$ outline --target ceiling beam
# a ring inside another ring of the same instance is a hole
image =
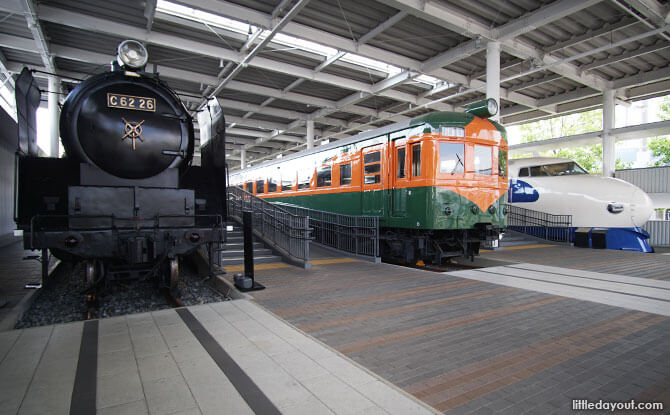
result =
[[[56,68],[52,57],[49,51],[49,46],[40,23],[33,0],[21,0],[21,6],[23,7],[28,28],[31,32],[34,40],[34,47],[36,46],[37,51],[40,55],[42,61],[47,70],[53,73],[56,73]]]
[[[603,130],[576,135],[560,137],[514,145],[509,146],[510,153],[525,153],[530,152],[583,146],[596,144],[600,142]],[[611,130],[610,134],[616,137],[616,141],[622,141],[670,134],[670,120],[662,121],[617,128]]]
[[[282,17],[280,21],[273,25],[269,33],[250,51],[243,56],[232,70],[214,89],[204,101],[198,106],[198,110],[202,109],[206,104],[208,99],[216,97],[230,81],[242,71],[271,41],[273,37],[281,31],[286,24],[290,21],[308,4],[310,0],[299,0],[288,13]],[[277,16],[281,10],[287,3],[284,0],[273,12],[273,18]],[[250,39],[245,46],[249,45],[254,41]]]
[[[407,16],[407,13],[403,11],[400,11],[368,32],[361,36],[357,41],[357,46],[363,45],[372,39],[397,23]]]
[[[282,32],[299,38],[317,42],[323,45],[395,65],[421,74],[423,62],[392,52],[366,44],[353,43],[351,39],[332,34],[312,27],[294,22],[290,22]],[[242,21],[265,28],[271,27],[271,20],[269,15],[246,7],[224,1],[202,0],[191,0],[188,5],[198,9]],[[462,84],[469,87],[472,80],[462,74],[442,68],[437,68],[431,72],[431,75],[454,84]],[[399,99],[401,98],[388,95],[395,91],[386,91],[380,95],[401,101],[409,102],[415,105],[420,105],[430,101]],[[509,99],[514,101],[518,100],[523,104],[528,104],[529,97],[519,94],[509,94]],[[489,32],[487,28],[471,19],[472,30]],[[474,87],[486,87],[483,81],[473,82]],[[357,91],[371,92],[360,88],[343,87]],[[417,8],[424,0],[417,0],[413,2]],[[441,110],[439,104],[435,109]],[[401,7],[396,7],[403,11]]]
[[[542,11],[546,8],[551,7],[555,17],[560,18],[576,12],[597,2],[597,0],[577,1],[572,0],[556,2],[530,13],[526,16],[508,23],[494,30],[490,30],[480,24],[473,24],[471,19],[459,10],[455,10],[433,0],[381,0],[383,3],[412,14],[422,19],[431,21],[443,27],[470,37],[480,36],[484,39],[497,40],[496,36],[502,33],[505,37],[501,43],[505,52],[523,59],[535,59],[546,65],[552,65],[549,70],[601,91],[607,89],[607,81],[600,77],[581,73],[574,64],[560,62],[560,59],[514,37],[525,32],[525,25],[546,24],[556,19]]]
[[[147,21],[146,28],[147,32],[151,32],[156,12],[157,0],[145,0],[145,5],[144,16]]]
[[[633,58],[646,54],[655,52],[670,47],[670,43],[662,41],[659,41],[652,45],[645,47],[638,47],[637,49],[623,52],[615,55],[611,55],[606,58],[600,59],[596,59],[591,63],[579,66],[584,71],[592,70],[603,66]]]

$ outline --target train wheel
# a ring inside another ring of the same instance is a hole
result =
[[[165,282],[168,287],[172,291],[176,290],[178,282],[179,276],[179,263],[178,258],[168,259],[166,265]]]
[[[104,271],[102,262],[98,260],[88,260],[85,264],[85,276],[86,284],[90,286],[96,283],[101,278]]]
[[[88,260],[85,264],[85,280],[87,285],[93,285],[97,277],[96,274],[96,268],[95,261],[93,260]]]

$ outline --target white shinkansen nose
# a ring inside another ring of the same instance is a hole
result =
[[[630,198],[630,211],[631,221],[637,226],[642,227],[649,219],[653,211],[653,203],[650,197],[641,189],[635,186],[631,185],[634,188]]]

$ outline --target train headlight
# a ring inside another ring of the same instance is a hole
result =
[[[498,104],[496,100],[492,98],[489,98],[484,100],[476,102],[468,106],[465,111],[466,112],[482,118],[488,118],[497,114],[498,112]]]
[[[133,40],[127,40],[118,45],[117,55],[117,59],[120,65],[135,69],[141,69],[147,64],[148,58],[148,53],[145,47],[140,42]]]
[[[607,205],[607,210],[609,213],[616,214],[620,213],[624,210],[624,206],[620,203],[612,202]]]

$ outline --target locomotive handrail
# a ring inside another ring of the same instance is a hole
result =
[[[572,230],[572,215],[556,215],[544,212],[529,209],[509,204],[503,204],[503,209],[507,210],[507,229],[527,234],[539,238],[551,241],[565,243],[571,243],[574,239],[574,233]]]

